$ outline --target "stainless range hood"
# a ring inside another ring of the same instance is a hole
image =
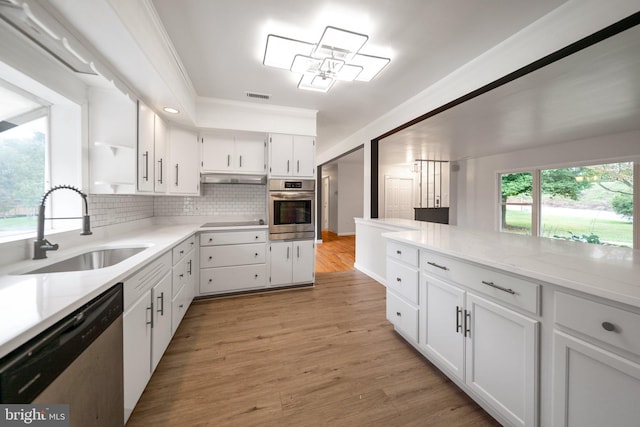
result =
[[[262,185],[266,185],[266,175],[255,175],[233,174],[223,174],[219,173],[217,174],[201,174],[201,183],[206,184],[239,184]]]

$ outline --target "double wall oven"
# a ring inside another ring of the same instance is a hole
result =
[[[269,184],[269,231],[271,240],[294,239],[313,239],[315,235],[315,180],[285,179],[270,179]]]

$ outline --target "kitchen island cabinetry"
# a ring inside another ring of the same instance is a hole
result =
[[[425,352],[439,366],[463,383],[467,389],[489,404],[514,426],[537,426],[538,406],[538,372],[539,322],[537,318],[539,303],[540,285],[481,266],[423,249],[420,250],[421,288],[425,290],[426,332],[424,343]]]
[[[313,283],[315,276],[315,244],[314,240],[303,240],[299,241],[285,241],[271,242],[269,246],[270,265],[269,286],[274,287],[306,283]]]
[[[266,169],[265,153],[266,149],[266,135],[258,133],[233,131],[215,131],[201,134],[202,154],[201,166],[202,172],[210,173],[266,174]]]
[[[204,232],[200,236],[200,295],[212,295],[261,289],[266,286],[266,250],[267,230],[262,228],[250,230],[246,229]]]
[[[640,418],[640,406],[637,401],[640,394],[640,335],[637,330],[640,323],[640,315],[631,311],[561,292],[555,292],[555,317],[556,327],[553,333],[553,390],[553,426],[581,427],[600,426],[635,426]]]
[[[200,164],[200,148],[197,135],[194,131],[188,129],[175,126],[169,127],[169,168],[168,175],[169,179],[168,186],[168,193],[178,195],[199,195],[200,175],[199,176]]]
[[[315,137],[309,136],[278,134],[271,134],[269,137],[269,177],[280,178],[296,177],[301,178],[315,178]]]
[[[446,225],[424,223],[414,230],[383,233],[386,240],[386,257],[387,317],[398,311],[398,300],[409,307],[416,294],[407,277],[418,251],[420,282],[417,291],[417,324],[392,321],[397,332],[502,424],[510,426],[624,426],[637,424],[640,414],[637,397],[640,393],[640,297],[637,282],[640,272],[636,260],[637,250],[465,229]],[[416,326],[413,334],[407,324]]]

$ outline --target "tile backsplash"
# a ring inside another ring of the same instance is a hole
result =
[[[266,202],[267,196],[266,185],[218,184],[202,184],[202,190],[203,194],[199,197],[188,197],[156,196],[154,202],[154,216],[250,216],[263,217],[266,212]]]
[[[88,206],[92,227],[99,227],[111,225],[143,219],[154,216],[154,197],[130,195],[88,195]]]
[[[192,196],[153,196],[119,195],[89,195],[88,200],[92,227],[99,227],[123,223],[156,216],[244,216],[264,217],[266,213],[267,195],[266,185],[212,184],[204,184],[202,188],[203,193],[200,197]]]

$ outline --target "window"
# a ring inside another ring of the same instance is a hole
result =
[[[545,237],[578,241],[589,243],[629,247],[634,247],[634,162],[621,162],[615,163],[563,168],[538,170],[531,172],[500,174],[501,216],[501,231],[537,235]],[[537,192],[541,194],[539,198],[531,197]]]
[[[48,181],[47,173],[48,107],[35,97],[0,80],[0,97],[4,100],[0,105],[0,237],[15,235],[34,231],[36,227],[38,205]]]

